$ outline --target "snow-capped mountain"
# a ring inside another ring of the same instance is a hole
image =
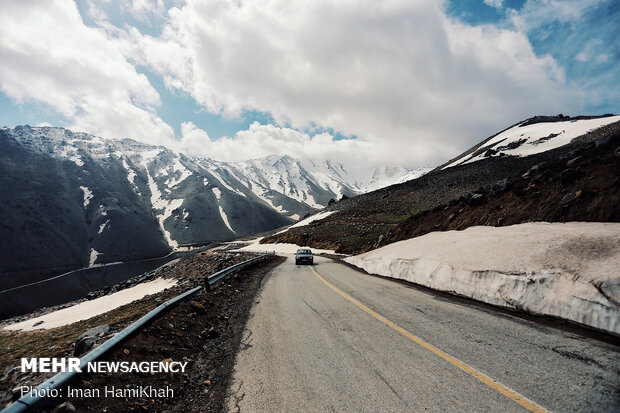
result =
[[[349,191],[357,195],[395,184],[418,178],[430,170],[430,168],[409,169],[402,167],[389,167],[385,166],[372,168],[355,168],[351,166],[326,160],[321,162],[317,162],[309,159],[305,159],[300,161],[304,168],[312,174],[322,187],[327,188],[338,195],[333,199],[339,199],[344,195],[350,196]]]
[[[414,170],[399,168],[378,167],[361,174],[352,173],[345,165],[327,160],[317,161],[306,159],[296,159],[289,156],[273,156],[233,163],[218,162],[219,174],[241,184],[279,212],[297,220],[313,209],[320,209],[326,206],[331,199],[338,200],[345,196],[350,197],[394,184],[418,178],[431,169],[423,168]]]
[[[164,255],[168,251],[183,244],[230,239],[283,226],[294,221],[279,213],[241,185],[235,189],[213,171],[218,166],[206,160],[195,160],[163,148],[128,140],[110,140],[58,128],[33,128],[27,126],[0,130],[0,190],[4,196],[0,208],[0,253],[1,257],[0,272],[39,268],[64,270],[98,264]]]
[[[275,156],[235,163],[227,163],[204,158],[192,158],[159,146],[145,144],[129,139],[120,140],[106,139],[84,133],[77,133],[62,128],[18,126],[0,129],[0,189],[4,197],[0,209],[0,239],[1,272],[54,267],[60,270],[161,255],[180,245],[231,239],[284,226],[327,205],[329,200],[358,194],[364,190],[358,182],[348,183],[345,167],[328,162],[312,164],[313,173],[301,162],[288,156]]]
[[[275,192],[316,209],[324,208],[331,198],[340,199],[343,195],[352,196],[358,193],[341,179],[330,177],[325,174],[310,171],[303,165],[301,161],[285,155],[286,156],[272,156],[231,164],[230,167],[246,178],[247,185],[259,196],[265,198],[268,203],[273,204],[276,209],[281,210],[282,206],[277,204],[277,200],[273,198]]]
[[[399,167],[376,167],[370,179],[361,184],[361,192],[364,193],[389,186],[394,184],[406,182],[420,177],[431,170],[433,168],[426,168],[410,169]]]
[[[443,167],[443,169],[474,162],[490,157],[509,156],[527,156],[551,150],[568,144],[575,138],[606,125],[620,121],[620,116],[586,117],[569,118],[561,115],[557,117],[537,117],[526,120],[495,135],[455,159]]]
[[[233,163],[217,162],[201,159],[201,164],[209,163],[211,172],[218,176],[223,183],[235,187],[239,190],[257,197],[279,213],[296,220],[305,215],[325,206],[331,197],[337,196],[337,192],[331,191],[327,185],[322,185],[296,160],[289,156],[270,156],[263,158]],[[354,195],[353,191],[346,189],[347,196]]]

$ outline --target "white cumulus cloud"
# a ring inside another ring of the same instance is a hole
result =
[[[314,125],[330,128],[378,147],[392,148],[389,159],[410,164],[437,162],[463,149],[463,142],[474,142],[515,121],[539,113],[568,112],[579,109],[579,94],[567,87],[562,70],[550,55],[537,56],[525,35],[519,31],[491,26],[474,27],[448,19],[438,1],[389,0],[380,2],[369,0],[335,2],[324,0],[297,2],[286,0],[263,0],[246,2],[190,0],[183,7],[170,9],[168,23],[160,37],[145,36],[136,31],[131,32],[134,48],[127,51],[138,63],[148,65],[163,76],[167,86],[187,93],[210,112],[236,117],[246,109],[270,113],[279,125],[303,130]]]
[[[0,63],[0,89],[10,97],[20,103],[34,102],[47,104],[74,123],[69,127],[111,137],[129,137],[164,142],[174,136],[173,130],[158,117],[154,108],[160,105],[160,97],[145,75],[138,72],[134,66],[124,57],[115,41],[100,29],[85,26],[75,3],[59,0],[24,0],[16,2],[3,2],[0,8]]]
[[[497,8],[502,8],[503,6],[503,0],[484,0],[484,3],[492,7]]]
[[[509,13],[510,25],[470,26],[447,17],[441,0],[341,0],[294,1],[290,0],[191,0],[165,11],[165,1],[123,0],[118,7],[142,20],[154,15],[163,26],[156,36],[141,33],[138,28],[111,24],[106,9],[115,2],[93,0],[85,10],[98,27],[86,27],[75,4],[67,0],[4,2],[0,10],[0,90],[18,102],[46,103],[73,122],[72,127],[108,137],[132,137],[219,159],[232,160],[276,153],[355,157],[365,161],[412,167],[437,164],[516,121],[537,114],[580,112],[583,94],[567,83],[562,67],[549,55],[536,55],[525,33],[538,23],[527,4],[522,14]],[[228,138],[214,139],[189,121],[182,124],[180,137],[157,114],[162,99],[139,67],[145,67],[162,78],[166,89],[191,96],[200,108],[231,118],[252,110],[271,114],[276,125],[255,125]],[[574,16],[558,2],[548,1],[542,11],[558,10],[564,20]],[[356,139],[337,140],[325,133],[309,134],[298,131],[331,129]]]

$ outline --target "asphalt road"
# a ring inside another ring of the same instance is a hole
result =
[[[291,257],[266,276],[251,313],[237,359],[227,411],[256,412],[414,412],[579,411],[620,412],[620,350],[617,346],[469,303],[449,299],[392,281],[366,275],[325,258],[317,258],[315,266],[296,266]]]

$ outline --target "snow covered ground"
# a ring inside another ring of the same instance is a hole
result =
[[[513,156],[526,156],[547,151],[568,144],[571,140],[588,132],[609,124],[620,121],[620,115],[602,118],[555,122],[543,122],[525,126],[517,125],[499,134],[482,146],[476,152],[456,160],[442,169],[477,161],[485,158],[485,150],[491,149],[497,152],[493,156],[497,156],[501,153]]]
[[[620,335],[620,223],[528,223],[505,227],[472,227],[462,231],[435,232],[389,245],[358,256],[348,257],[346,261],[371,273],[405,280],[438,290],[453,293],[487,303],[535,314],[555,316]]]
[[[147,295],[154,294],[167,288],[173,287],[178,281],[174,279],[166,279],[161,278],[148,282],[142,283],[137,285],[106,296],[100,297],[89,301],[85,301],[75,305],[34,318],[13,324],[4,327],[5,330],[16,330],[29,331],[43,329],[49,329],[59,327],[90,318],[142,298]]]
[[[313,215],[298,222],[275,234],[285,233],[283,232],[285,232],[292,228],[301,227],[301,226],[305,226],[315,221],[321,220],[336,212],[337,211],[325,211]]]
[[[314,254],[336,254],[333,250],[319,249],[312,248],[304,245],[300,246],[295,244],[284,243],[268,244],[260,244],[260,242],[264,237],[249,240],[249,244],[238,249],[239,251],[258,252],[274,252],[277,254],[294,254],[299,248],[306,247],[311,249]],[[277,233],[278,234],[288,231],[291,228],[299,227],[307,225],[315,221],[323,219],[337,211],[324,211],[311,216],[290,226],[287,228]]]
[[[250,241],[250,244],[238,249],[239,251],[258,252],[274,252],[277,254],[294,254],[299,248],[306,247],[311,249],[314,254],[336,254],[333,250],[318,249],[305,246],[301,246],[294,244],[285,243],[267,244],[260,244],[262,237]]]

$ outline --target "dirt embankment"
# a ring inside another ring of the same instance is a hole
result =
[[[25,332],[12,332],[0,329],[0,387],[1,407],[9,404],[14,397],[12,390],[20,386],[35,386],[48,378],[53,374],[21,373],[18,369],[21,357],[72,357],[74,353],[74,344],[79,335],[96,326],[106,325],[110,327],[109,332],[99,337],[95,343],[99,344],[162,303],[197,285],[202,284],[204,277],[254,256],[250,254],[235,254],[204,252],[200,252],[176,264],[161,268],[152,274],[144,274],[105,291],[94,293],[95,297],[130,287],[140,279],[151,279],[153,275],[176,278],[180,281],[177,286],[144,298],[89,319],[54,329]],[[255,291],[252,283],[262,275],[273,263],[263,262],[223,282],[210,294],[199,299],[204,301],[205,314],[197,315],[191,314],[192,320],[197,321],[203,316],[219,318],[223,311],[238,314],[229,324],[235,328],[242,318],[244,308],[234,308],[237,301],[251,300]],[[182,345],[178,348],[167,339],[165,325],[160,334],[161,346],[168,347],[175,351],[179,349],[188,350]],[[93,405],[102,407],[97,411],[101,411],[106,407],[102,404],[91,403],[93,399],[83,401],[84,407],[76,411],[94,411],[86,409]],[[185,335],[184,324],[189,321],[179,316],[179,322],[175,321],[171,324]],[[229,345],[230,333],[222,333],[224,344],[217,342],[214,346]],[[140,361],[148,355],[142,355],[137,351],[127,359]],[[30,316],[39,315],[68,305],[45,309]],[[187,304],[183,304],[165,317],[173,317],[177,310],[184,308]],[[111,412],[132,410],[122,410],[118,405],[107,410]],[[152,361],[160,361],[168,358],[156,356]],[[105,383],[108,376],[96,376]],[[193,340],[196,336],[188,333],[185,337]],[[139,405],[132,405],[131,409],[138,409]],[[227,331],[228,327],[224,326],[221,331]],[[134,375],[134,383],[139,383]],[[157,338],[154,333],[153,342]]]
[[[138,386],[152,386],[159,389],[168,387],[173,390],[175,396],[167,398],[146,398],[124,399],[106,397],[77,399],[68,400],[81,412],[126,412],[137,411],[160,412],[218,412],[222,411],[241,338],[255,295],[265,274],[285,259],[280,257],[270,257],[267,261],[244,269],[217,284],[210,293],[200,295],[178,306],[164,316],[156,320],[139,334],[124,344],[115,352],[106,356],[105,360],[122,361],[162,361],[167,359],[189,362],[187,371],[182,374],[99,374],[84,377],[78,386],[89,389],[111,387],[122,389]]]
[[[284,242],[334,250],[339,253],[358,254],[397,241],[436,231],[459,230],[476,225],[508,225],[533,221],[565,222],[570,221],[620,222],[620,123],[615,123],[579,138],[569,145],[554,150],[523,158],[493,158],[443,170],[436,170],[416,180],[370,193],[338,203],[332,207],[339,211],[322,220],[264,239],[265,243]]]

